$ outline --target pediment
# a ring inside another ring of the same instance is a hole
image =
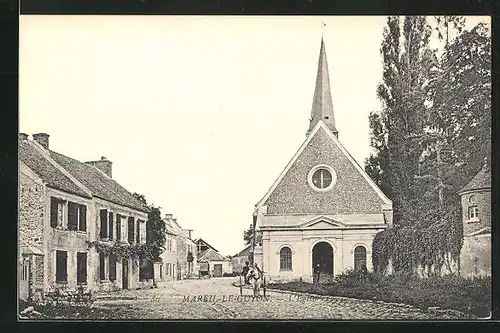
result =
[[[334,219],[322,216],[320,217],[315,218],[302,224],[298,226],[303,229],[334,229],[345,228],[346,226],[345,224],[339,221],[334,220]]]

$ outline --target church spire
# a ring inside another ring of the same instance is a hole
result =
[[[322,36],[318,65],[316,84],[312,106],[310,123],[309,128],[306,134],[307,135],[311,132],[319,120],[322,120],[333,133],[338,137],[338,132],[335,126],[332,98],[331,94],[325,45]]]

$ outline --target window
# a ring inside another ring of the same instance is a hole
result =
[[[50,215],[51,227],[62,227],[63,225],[63,220],[64,214],[63,216],[64,206],[64,201],[54,197],[51,197],[51,210]]]
[[[476,195],[471,195],[469,198],[469,203],[474,204],[478,203],[477,202],[477,198]]]
[[[470,220],[475,219],[477,220],[479,218],[478,213],[478,206],[474,205],[475,206],[470,206],[468,209],[468,216]]]
[[[107,217],[108,219],[108,214],[106,209],[102,209],[101,211],[100,209],[100,238],[102,239],[106,239],[108,236],[108,224]]]
[[[122,240],[121,229],[121,220],[122,216],[118,214],[116,214],[116,239],[117,241],[121,241]]]
[[[102,253],[100,253],[99,256],[99,270],[100,280],[104,280],[106,279],[105,268],[105,255]]]
[[[27,280],[29,279],[29,266],[30,268],[29,261],[26,259],[24,259],[22,269],[22,275],[21,279],[26,281]]]
[[[65,251],[56,251],[56,282],[67,282],[67,252]]]
[[[87,253],[85,252],[77,252],[77,284],[86,284],[87,282]]]
[[[313,185],[320,189],[324,189],[331,185],[333,179],[332,175],[328,170],[324,169],[318,169],[313,173],[312,178]]]
[[[163,277],[163,265],[162,263],[159,267],[159,275],[161,276],[159,276],[161,280]]]
[[[68,202],[68,220],[67,226],[68,230],[81,231],[86,231],[86,206],[82,205],[72,202]]]
[[[366,251],[365,247],[361,246],[357,246],[354,251],[354,270],[357,271],[363,268],[366,269]]]
[[[337,176],[334,170],[330,166],[326,165],[317,165],[310,170],[308,174],[308,182],[312,189],[319,192],[324,192],[328,191],[333,188],[337,180]]]
[[[115,281],[116,279],[116,269],[117,257],[114,255],[110,255],[109,258],[109,280],[111,281]]]
[[[135,228],[134,223],[134,219],[133,217],[129,217],[128,220],[128,242],[129,244],[133,244],[135,238],[134,235],[134,230]]]
[[[283,247],[280,251],[280,270],[289,271],[293,270],[292,269],[292,252],[290,248],[288,247]]]
[[[113,236],[114,222],[114,214],[111,212],[109,212],[108,219],[108,236],[109,240],[113,240]]]

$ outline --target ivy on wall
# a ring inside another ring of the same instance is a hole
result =
[[[146,243],[147,244],[135,244],[131,245],[126,243],[115,242],[112,245],[97,241],[87,241],[89,248],[95,247],[98,253],[101,253],[105,255],[115,255],[119,259],[126,259],[130,258],[137,259],[153,259],[154,257],[151,245]]]
[[[461,219],[456,209],[434,217],[434,222],[429,225],[426,223],[415,223],[412,227],[406,226],[396,227],[380,232],[375,236],[372,247],[372,260],[375,271],[385,273],[391,261],[393,273],[399,273],[415,275],[419,270],[422,275],[428,275],[430,272],[439,273],[443,267],[453,272],[453,262],[458,263],[463,240]]]

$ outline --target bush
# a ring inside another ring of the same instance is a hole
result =
[[[267,285],[270,288],[324,295],[350,297],[362,299],[371,299],[389,302],[408,304],[425,310],[429,307],[437,306],[443,309],[451,309],[481,317],[489,317],[491,306],[491,277],[485,277],[472,279],[459,277],[452,275],[441,277],[437,276],[421,279],[408,275],[385,275],[369,272],[365,273],[350,271],[335,276],[333,282],[316,284],[303,282],[276,283]]]

